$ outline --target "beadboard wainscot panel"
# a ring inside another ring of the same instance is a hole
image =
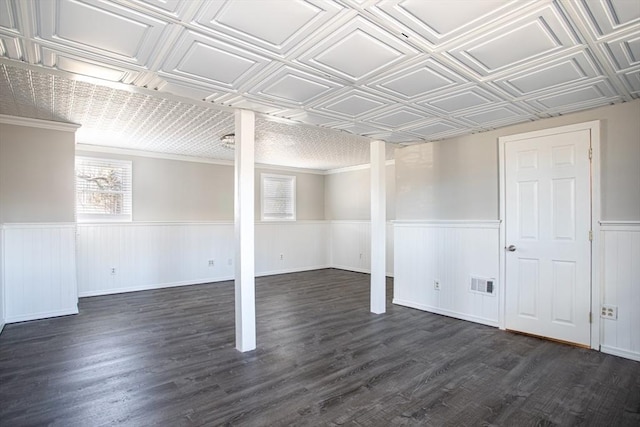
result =
[[[330,228],[329,257],[333,268],[365,273],[370,273],[371,269],[371,261],[370,257],[371,247],[371,222],[360,220],[331,220]],[[394,228],[392,222],[387,222],[386,233],[386,275],[390,277],[394,276]]]
[[[14,223],[3,225],[3,248],[2,252],[3,266],[4,318],[6,323],[10,323],[78,313],[78,292],[76,278],[76,250],[75,241],[76,227],[75,223],[35,223],[23,224]]]
[[[234,279],[234,226],[229,222],[184,223],[143,222],[129,223],[78,223],[78,284],[80,297],[100,295],[203,283]]]
[[[601,333],[601,351],[607,353],[635,360],[640,362],[640,221],[601,221],[600,234],[601,238],[600,251],[600,279],[601,301],[602,305],[611,305],[617,307],[617,319],[604,318],[600,317]],[[593,314],[599,317],[599,312]]]
[[[499,316],[498,280],[499,272],[499,221],[394,221],[394,248],[395,263],[394,294],[393,303],[426,311],[497,327]],[[484,295],[470,291],[470,281],[472,276],[494,279],[494,295]],[[435,281],[439,282],[440,290],[435,290]]]
[[[4,328],[5,322],[5,307],[4,300],[5,302],[4,291],[4,259],[3,255],[4,251],[4,229],[1,223],[0,226],[0,334]]]
[[[184,223],[133,222],[129,223],[87,223],[78,225],[78,283],[81,297],[230,280],[234,278],[235,237],[233,222]],[[256,276],[317,269],[328,267],[326,248],[328,244],[327,224],[323,221],[297,221],[293,222],[256,222]]]
[[[261,276],[327,268],[329,264],[326,249],[329,243],[328,224],[324,221],[266,221],[256,223],[255,234],[255,249],[256,275]]]

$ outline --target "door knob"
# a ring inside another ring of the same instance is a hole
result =
[[[515,252],[516,250],[516,249],[515,245],[512,245],[508,246],[507,250],[511,252]]]

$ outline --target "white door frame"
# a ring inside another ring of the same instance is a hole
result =
[[[499,329],[506,329],[506,255],[505,251],[506,245],[506,231],[505,226],[506,210],[505,146],[507,142],[539,137],[555,134],[586,130],[590,130],[592,155],[591,168],[591,228],[593,236],[591,251],[591,330],[590,345],[592,349],[600,350],[600,311],[601,297],[600,270],[600,231],[601,209],[600,172],[600,121],[591,121],[583,123],[500,137],[498,142],[499,146],[499,196],[500,240],[499,255]]]

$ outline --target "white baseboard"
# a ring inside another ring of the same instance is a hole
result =
[[[268,271],[256,273],[256,277],[262,277],[275,275],[292,273],[310,271],[323,269],[332,268],[331,266],[327,265],[320,266],[314,266],[298,268],[294,268],[275,270]]]
[[[34,320],[39,320],[54,317],[72,315],[79,313],[77,306],[70,308],[66,309],[47,312],[31,313],[24,315],[8,317],[4,320],[7,324]]]
[[[625,358],[640,362],[640,353],[609,346],[602,345],[600,350],[604,353]]]
[[[197,285],[202,284],[219,282],[233,280],[233,277],[217,277],[219,278],[204,279],[188,281],[173,282],[169,283],[151,284],[119,288],[79,292],[79,298],[109,295],[141,291],[176,287]]]
[[[395,304],[417,309],[462,320],[478,323],[498,328],[498,321],[456,312],[413,302],[394,298],[392,302]]]

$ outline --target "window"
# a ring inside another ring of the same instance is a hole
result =
[[[262,215],[262,220],[296,220],[296,176],[265,174],[261,174]]]
[[[76,157],[75,169],[76,175],[76,205],[78,221],[132,221],[132,163],[128,161],[80,157]]]

